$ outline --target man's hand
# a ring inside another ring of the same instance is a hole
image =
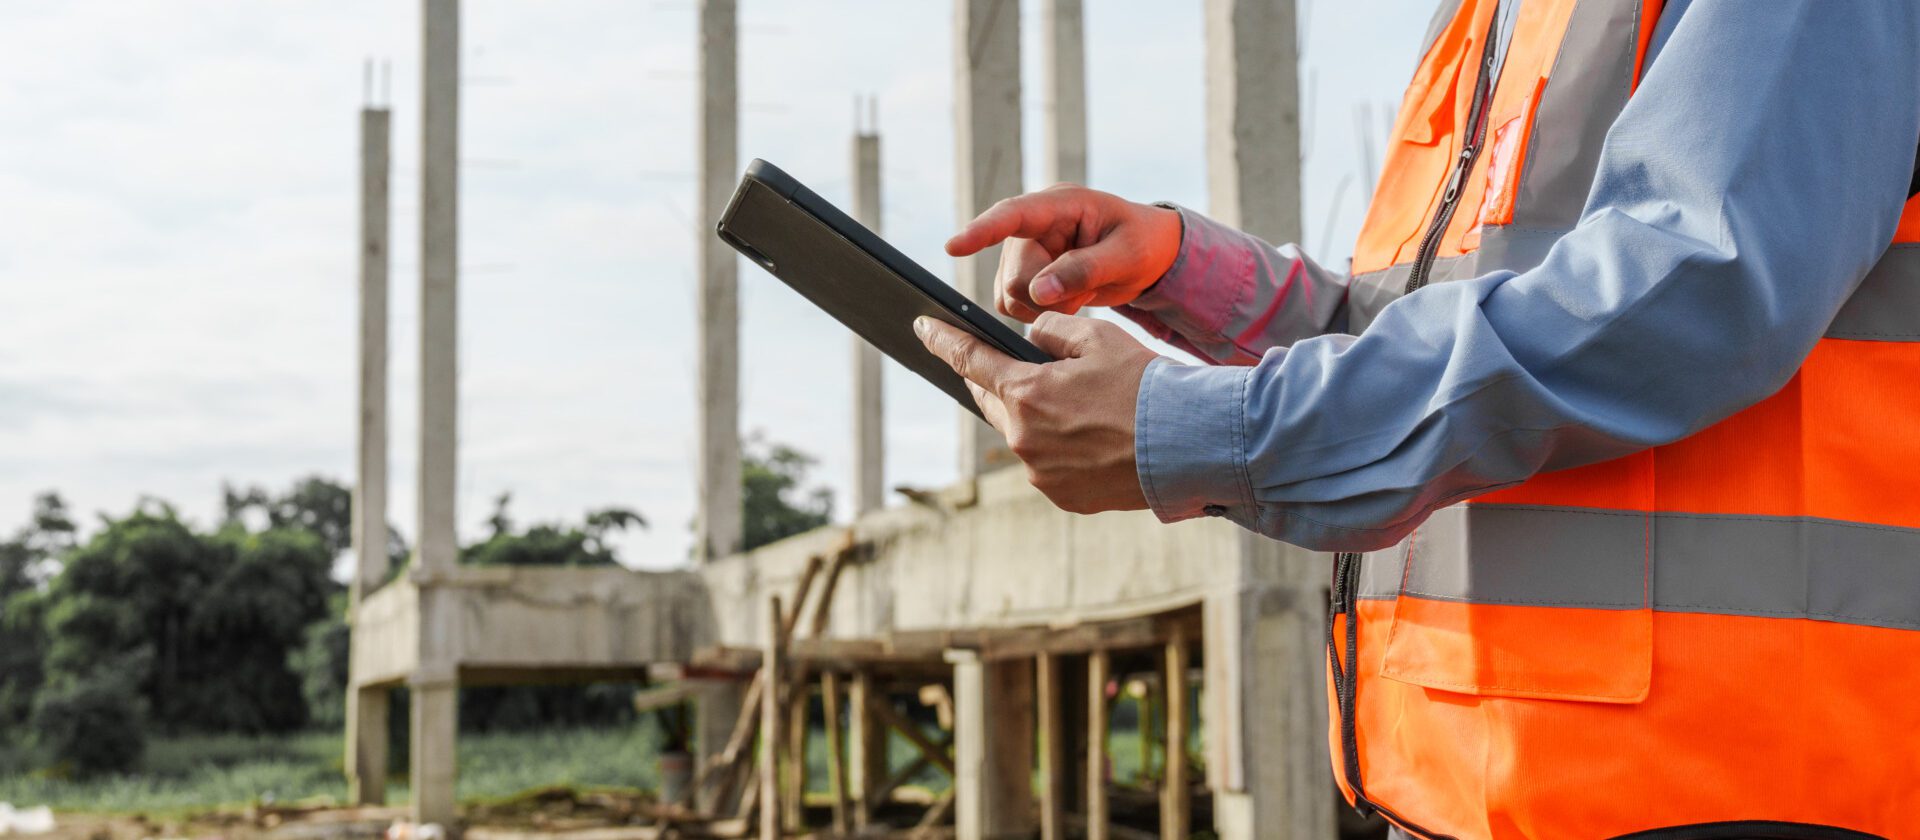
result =
[[[1131,302],[1166,273],[1178,254],[1182,225],[1177,211],[1128,201],[1113,195],[1070,184],[1059,184],[1044,190],[1000,201],[966,226],[945,244],[950,256],[969,256],[1005,239],[995,283],[995,304],[1002,314],[1033,324],[1044,310],[1072,314],[1084,305],[1115,306]]]
[[[1147,505],[1137,477],[1135,454],[1135,409],[1141,378],[1155,354],[1111,322],[1047,312],[1039,315],[1029,339],[1060,361],[1042,365],[1021,362],[945,323],[925,317],[915,319],[915,330],[928,349],[962,375],[988,422],[1004,436],[1011,451],[1027,465],[1029,481],[1061,509],[1075,513],[1145,509]]]

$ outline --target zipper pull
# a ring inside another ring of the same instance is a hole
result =
[[[1448,180],[1443,197],[1443,205],[1453,203],[1458,196],[1459,190],[1474,153],[1474,148],[1470,145],[1463,149]]]

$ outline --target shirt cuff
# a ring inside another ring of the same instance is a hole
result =
[[[1173,331],[1203,343],[1222,336],[1236,307],[1251,294],[1254,256],[1241,234],[1187,208],[1164,202],[1156,204],[1178,212],[1182,226],[1180,245],[1175,258],[1164,275],[1133,301],[1122,308],[1157,320]]]
[[[1170,523],[1202,516],[1223,516],[1251,529],[1256,524],[1258,512],[1252,492],[1246,461],[1245,404],[1253,367],[1184,366],[1163,357],[1149,364],[1142,376],[1136,408],[1136,459],[1139,481],[1148,504],[1161,521]]]

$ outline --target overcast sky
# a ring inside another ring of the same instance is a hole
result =
[[[0,14],[0,287],[0,525],[23,522],[33,493],[56,488],[83,514],[126,511],[142,493],[170,500],[202,524],[216,517],[221,481],[281,487],[310,472],[351,479],[355,364],[356,133],[364,57],[391,60],[394,106],[391,517],[411,539],[417,405],[418,4],[412,1],[11,0]],[[577,516],[585,508],[621,504],[643,511],[654,527],[622,542],[624,563],[651,568],[681,563],[687,552],[694,489],[693,216],[695,4],[692,0],[467,0],[464,22],[460,525],[477,534],[495,495],[511,490],[520,522]],[[879,97],[886,236],[941,276],[952,276],[939,245],[953,228],[950,2],[943,0],[744,0],[741,13],[741,159],[773,159],[832,200],[845,200],[852,96]],[[1202,24],[1199,0],[1087,0],[1091,185],[1135,198],[1204,206]],[[1379,149],[1434,0],[1304,0],[1305,248],[1343,268],[1368,193],[1363,134]],[[814,454],[844,518],[849,455],[847,334],[770,277],[743,265],[743,427]],[[936,390],[888,366],[888,484],[938,485],[954,478],[955,410]],[[1025,2],[1027,185],[1040,184],[1037,2]]]

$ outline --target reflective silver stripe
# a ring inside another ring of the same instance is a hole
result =
[[[1641,12],[1640,0],[1580,0],[1573,10],[1535,114],[1514,203],[1513,224],[1525,228],[1568,228],[1578,222],[1592,186],[1605,137],[1631,94]]]
[[[1845,303],[1826,333],[1827,338],[1879,341],[1920,341],[1920,244],[1894,244],[1869,272],[1855,292]]]
[[[1439,510],[1407,543],[1365,556],[1360,579],[1361,598],[1393,598],[1400,592],[1430,599],[1475,603],[1619,609],[1640,608],[1650,590],[1653,608],[1663,611],[1813,619],[1892,628],[1920,629],[1920,529],[1860,524],[1818,518],[1664,513],[1501,505],[1461,505]]]

